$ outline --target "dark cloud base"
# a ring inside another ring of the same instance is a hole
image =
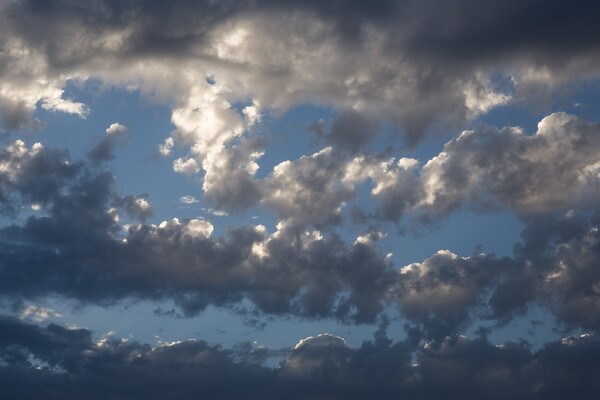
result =
[[[350,348],[339,338],[328,335],[307,338],[293,348],[274,351],[244,343],[228,350],[199,340],[190,340],[156,347],[115,338],[93,341],[89,330],[81,329],[69,330],[53,324],[44,328],[9,317],[0,317],[0,384],[3,398],[20,399],[187,399],[208,398],[231,399],[362,399],[366,398],[387,399],[403,398],[422,399],[591,399],[600,391],[600,340],[595,336],[572,337],[547,344],[535,353],[524,343],[507,343],[498,347],[483,338],[470,340],[461,336],[452,336],[441,341],[422,344],[410,336],[404,341],[393,343],[379,330],[373,340],[364,342],[360,348]],[[283,357],[278,367],[268,367],[264,361],[273,356]]]

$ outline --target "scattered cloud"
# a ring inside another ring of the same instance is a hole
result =
[[[106,398],[148,397],[293,398],[591,398],[598,391],[600,313],[600,125],[591,114],[594,94],[572,98],[567,94],[600,79],[599,2],[493,0],[488,2],[423,0],[341,1],[188,1],[154,2],[101,0],[83,4],[58,0],[0,1],[0,218],[0,301],[13,306],[15,317],[0,316],[0,386],[9,398],[97,398],[96,388],[106,388]],[[345,324],[381,324],[373,339],[354,349],[342,338],[328,333],[307,337],[291,348],[273,350],[247,342],[228,349],[199,340],[160,342],[156,347],[108,334],[96,341],[88,329],[38,324],[62,315],[39,305],[46,298],[107,306],[126,300],[157,301],[155,314],[187,318],[211,307],[252,309],[247,324],[262,327],[261,317],[332,319]],[[169,108],[171,127],[152,143],[174,172],[185,174],[201,192],[180,197],[181,209],[196,205],[206,218],[154,214],[161,203],[147,194],[120,193],[110,163],[126,149],[128,127],[118,122],[93,128],[106,134],[84,151],[47,147],[28,136],[59,112],[90,121],[103,114],[92,97],[80,102],[70,88],[94,80],[103,88],[121,88]],[[406,265],[395,265],[391,253],[404,237],[385,233],[433,226],[458,210],[474,214],[501,211],[516,214],[523,228],[511,254],[501,257],[480,252],[465,256],[443,248]],[[475,339],[461,335],[482,321],[500,327],[535,306],[555,316],[559,328],[579,335],[547,343],[534,352],[524,341],[491,344],[483,327]],[[330,115],[308,126],[311,143],[283,154],[269,153],[286,140],[288,126],[271,130],[270,122],[298,106],[315,105]],[[406,323],[406,339],[395,343],[387,338],[384,311],[395,310]],[[452,136],[437,152],[428,141]],[[540,119],[533,132],[523,114]],[[131,386],[141,379],[152,383],[147,387]],[[246,225],[217,225],[252,220]],[[176,304],[163,311],[164,300]]]
[[[190,195],[185,195],[181,197],[180,198],[180,202],[184,204],[194,204],[199,202],[194,196]]]

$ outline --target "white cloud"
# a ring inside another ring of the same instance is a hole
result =
[[[163,156],[167,156],[171,153],[174,146],[174,141],[172,137],[170,137],[166,139],[162,145],[159,145],[159,151]]]
[[[174,171],[187,174],[195,174],[200,171],[200,167],[197,161],[193,158],[189,158],[185,161],[183,158],[179,158],[173,161],[173,167]]]
[[[202,237],[209,238],[214,228],[210,222],[204,220],[196,219],[192,219],[186,224],[185,229],[185,233],[193,237]]]
[[[122,135],[128,132],[128,131],[127,127],[119,123],[112,123],[106,130],[106,134],[111,135]]]
[[[180,202],[184,204],[194,204],[199,202],[194,196],[190,195],[185,195],[181,197],[180,198]]]

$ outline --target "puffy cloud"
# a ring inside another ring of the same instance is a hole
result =
[[[57,150],[44,148],[39,142],[28,148],[26,144],[19,139],[0,148],[0,206],[5,211],[14,211],[23,202],[33,203],[41,207],[46,205],[54,194],[80,172],[82,163],[71,163],[66,151]]]
[[[334,124],[328,138],[338,145],[355,151],[370,140],[374,129],[370,122],[375,116],[404,124],[411,143],[419,139],[432,121],[447,119],[458,123],[509,101],[514,90],[521,98],[539,87],[553,87],[597,75],[597,48],[587,27],[595,24],[589,17],[598,9],[591,1],[580,6],[576,12],[563,13],[560,0],[550,7],[514,2],[495,2],[485,9],[460,2],[450,5],[437,1],[380,2],[367,9],[358,3],[325,5],[314,2],[286,2],[285,7],[265,0],[241,5],[233,2],[177,2],[166,5],[131,3],[121,4],[106,0],[93,5],[77,6],[59,1],[41,5],[34,1],[2,2],[1,80],[0,93],[0,114],[9,130],[25,126],[36,105],[85,116],[86,106],[64,97],[63,87],[69,79],[99,78],[108,84],[132,86],[173,106],[172,119],[175,129],[160,150],[166,156],[177,142],[190,147],[190,153],[174,165],[177,171],[198,173],[202,167],[208,178],[232,174],[232,179],[248,183],[247,177],[237,176],[235,168],[245,169],[253,160],[228,154],[235,141],[245,137],[259,121],[262,110],[281,109],[308,102],[332,106],[344,112]],[[233,159],[228,170],[219,170],[221,159]],[[495,75],[505,76],[508,84],[496,83]],[[532,14],[539,23],[530,23]],[[515,29],[504,33],[506,25]],[[215,193],[217,200],[227,197]],[[579,46],[566,46],[575,41]]]
[[[0,176],[5,182],[6,199],[23,196],[44,204],[45,214],[31,216],[22,223],[15,223],[3,227],[0,234],[4,295],[19,298],[33,298],[54,293],[88,302],[101,302],[133,296],[150,299],[173,298],[189,313],[200,311],[210,304],[221,306],[236,303],[247,297],[262,311],[275,314],[288,313],[310,317],[333,317],[360,322],[372,321],[382,309],[392,271],[372,244],[358,243],[349,246],[334,234],[324,237],[317,231],[309,231],[294,224],[280,223],[277,231],[270,234],[262,226],[233,228],[223,237],[211,237],[213,227],[209,222],[198,219],[165,221],[158,225],[132,224],[124,234],[118,216],[120,209],[134,217],[143,219],[151,214],[149,202],[143,197],[121,196],[114,192],[114,177],[95,164],[90,165],[70,163],[68,158],[47,157],[62,154],[35,146],[30,149],[20,142],[15,142],[2,150],[10,162],[28,163],[20,168],[6,168]],[[59,180],[52,180],[43,197],[31,191],[40,187],[37,181],[23,180],[22,175],[28,173],[29,164],[36,165],[41,161],[46,161],[44,174],[53,177],[67,166],[79,165]]]
[[[517,253],[531,262],[530,271],[518,281],[509,285],[508,290],[515,292],[520,282],[530,280],[535,284],[528,284],[530,296],[542,299],[566,327],[582,327],[596,330],[600,329],[600,321],[597,316],[600,309],[600,275],[596,269],[600,255],[598,227],[600,221],[597,215],[588,216],[568,213],[565,217],[540,217],[531,219],[523,233],[524,243],[517,247]]]
[[[413,209],[420,196],[420,183],[416,172],[418,165],[418,161],[410,158],[402,158],[397,161],[393,159],[380,160],[374,157],[358,156],[348,163],[343,182],[356,184],[369,178],[374,183],[370,194],[380,203],[377,212],[379,218],[386,220],[399,221],[403,214]]]
[[[476,258],[460,257],[448,251],[440,250],[432,257],[420,263],[413,263],[401,269],[397,291],[402,310],[410,319],[419,321],[428,327],[431,335],[443,337],[448,334],[448,330],[453,331],[459,325],[467,321],[469,317],[469,311],[475,308],[482,299],[482,295],[490,288],[493,280],[501,274],[493,260],[486,257]]]
[[[193,158],[189,158],[185,161],[183,158],[179,158],[173,161],[173,171],[177,172],[189,174],[194,174],[199,172],[200,168],[197,161]]]
[[[240,211],[257,204],[262,196],[260,184],[254,177],[259,168],[256,161],[262,156],[262,152],[253,151],[245,146],[233,148],[227,151],[206,158],[202,164],[206,173],[204,178],[203,187],[205,198],[214,203],[220,208],[233,211]]]
[[[440,398],[463,399],[489,398],[554,399],[557,395],[575,398],[593,397],[599,388],[595,378],[600,371],[598,360],[600,342],[595,335],[582,335],[550,343],[534,353],[525,343],[508,343],[495,345],[481,338],[472,340],[459,336],[452,336],[417,347],[408,340],[394,343],[382,336],[365,342],[358,348],[351,348],[340,338],[325,334],[304,339],[294,348],[276,350],[253,348],[246,343],[227,349],[195,339],[152,346],[109,336],[94,342],[91,332],[85,329],[68,329],[52,324],[44,328],[4,316],[0,320],[0,380],[5,394],[15,398],[32,399],[42,395],[49,399],[89,398],[95,396],[100,386],[104,399],[127,399],[143,396],[149,399],[158,399],[173,394],[182,399],[218,396],[223,399],[256,398],[275,395],[292,399],[322,398],[341,399],[360,399],[373,394],[380,399],[391,399],[406,396],[416,399]],[[268,367],[263,363],[273,356],[283,356],[284,360],[278,368]],[[140,380],[148,381],[148,385],[139,385]]]
[[[561,218],[538,216],[528,219],[523,234],[523,243],[516,246],[514,258],[500,258],[482,254],[463,258],[443,250],[423,262],[410,264],[397,272],[377,247],[376,240],[381,234],[374,232],[349,244],[332,232],[322,233],[298,222],[303,215],[299,213],[281,221],[271,234],[262,225],[232,228],[223,236],[212,236],[213,224],[201,219],[183,220],[174,219],[155,225],[136,223],[123,230],[118,217],[121,211],[141,220],[151,215],[151,206],[144,196],[120,196],[114,189],[114,177],[99,165],[71,161],[65,152],[16,141],[0,149],[0,179],[4,212],[15,212],[19,204],[36,204],[40,211],[0,229],[0,279],[4,298],[33,299],[55,294],[87,303],[101,303],[132,297],[147,299],[173,299],[189,316],[211,305],[227,307],[248,299],[260,312],[278,315],[287,314],[316,318],[333,318],[360,323],[374,321],[387,304],[396,304],[406,317],[422,328],[432,337],[440,338],[464,328],[475,312],[505,322],[531,304],[545,305],[565,325],[598,329],[597,315],[600,277],[594,272],[598,254],[598,217],[570,212]],[[372,162],[362,156],[356,157],[349,163],[338,160],[327,150],[297,161],[300,166],[289,171],[311,177],[313,164],[333,163],[345,193],[352,193],[350,182],[373,179],[375,196],[404,179],[414,179],[415,159],[402,159],[397,162]],[[324,178],[323,188],[312,192],[326,194],[331,184]],[[562,138],[564,129],[543,130]],[[300,193],[285,198],[302,200]],[[318,167],[314,175],[331,168]],[[579,134],[576,141],[588,142]],[[569,156],[562,157],[569,165]]]
[[[438,214],[447,212],[469,202],[476,208],[485,208],[502,206],[513,209],[522,215],[591,207],[596,203],[600,192],[600,182],[598,177],[600,141],[598,137],[600,125],[565,113],[555,113],[541,120],[535,135],[527,135],[519,128],[505,128],[501,130],[491,128],[475,131],[466,131],[445,145],[441,153],[427,162],[421,171],[421,177],[424,197],[420,205],[428,212]]]
[[[119,123],[113,123],[106,129],[106,133],[109,135],[119,135],[127,133],[128,131],[127,127]]]
[[[263,225],[231,228],[225,236],[212,237],[213,225],[201,219],[165,221],[158,225],[131,224],[125,233],[117,217],[120,210],[142,220],[151,214],[150,204],[144,197],[120,196],[114,191],[114,178],[97,165],[71,162],[65,153],[17,141],[0,149],[3,203],[9,211],[22,201],[43,205],[44,213],[31,215],[25,220],[4,226],[0,232],[2,293],[11,298],[32,299],[53,293],[84,302],[100,303],[131,297],[150,299],[173,298],[190,316],[210,305],[229,306],[248,298],[262,313],[289,314],[317,318],[337,318],[344,321],[373,322],[387,304],[397,304],[405,316],[438,338],[464,327],[474,311],[483,310],[492,318],[505,320],[535,302],[549,305],[561,322],[595,329],[599,278],[593,271],[598,253],[596,220],[568,215],[562,219],[531,219],[523,233],[523,244],[518,246],[514,257],[498,259],[492,255],[457,256],[447,251],[441,251],[425,261],[394,270],[375,244],[378,234],[362,237],[350,245],[331,232],[323,234],[291,219],[281,221],[275,232],[269,233]],[[362,180],[357,171],[373,177],[375,190],[397,181],[397,173],[413,175],[414,160],[402,159],[396,163],[373,163],[355,170],[342,163],[339,171]],[[292,171],[304,174],[316,162],[333,162],[331,152],[325,151],[304,159]],[[356,162],[360,165],[366,160],[359,157]]]
[[[353,195],[353,186],[345,185],[343,181],[345,165],[344,160],[334,153],[330,146],[310,156],[304,156],[294,161],[286,161],[275,166],[272,173],[265,182],[265,203],[276,210],[281,217],[290,218],[299,223],[323,226],[340,221],[341,212],[345,201],[350,199]]]
[[[144,197],[126,196],[121,199],[115,202],[115,206],[116,205],[123,208],[129,215],[135,218],[140,220],[144,220],[149,217],[153,215],[152,207],[149,201]]]

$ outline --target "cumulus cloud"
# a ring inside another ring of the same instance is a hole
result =
[[[572,208],[590,208],[596,203],[600,192],[598,170],[600,166],[598,133],[600,125],[566,113],[555,113],[540,120],[535,135],[526,135],[521,128],[505,128],[501,130],[491,128],[475,131],[466,131],[445,145],[441,153],[427,162],[421,171],[424,199],[420,205],[433,213],[444,213],[470,202],[475,208],[506,207],[513,209],[522,215],[565,210]]]
[[[127,127],[119,123],[113,123],[105,130],[106,134],[111,135],[121,135],[127,133],[128,130]]]
[[[553,90],[571,82],[598,76],[598,50],[587,27],[595,24],[588,16],[597,11],[596,5],[586,1],[576,12],[561,13],[561,1],[548,8],[535,3],[495,2],[484,9],[459,2],[449,5],[436,1],[379,2],[367,8],[357,3],[325,5],[314,2],[292,2],[280,7],[267,0],[244,4],[203,2],[196,4],[178,2],[167,5],[120,4],[107,0],[94,5],[78,6],[53,1],[43,7],[35,2],[3,2],[2,6],[2,84],[0,88],[0,114],[8,130],[25,127],[36,106],[85,116],[87,109],[83,104],[62,97],[67,80],[98,78],[107,84],[134,87],[171,105],[174,130],[159,150],[167,156],[176,143],[188,148],[190,153],[174,162],[174,170],[187,173],[205,172],[205,190],[218,202],[237,197],[233,186],[218,189],[214,182],[233,180],[252,189],[253,153],[231,155],[231,147],[248,136],[261,118],[263,110],[287,108],[308,102],[330,106],[343,111],[326,136],[332,144],[356,151],[374,137],[376,118],[403,124],[410,144],[418,141],[433,121],[450,121],[456,125],[512,100],[513,93],[523,100],[531,93]],[[495,77],[499,74],[507,78],[498,83]],[[551,25],[558,36],[546,31]],[[432,34],[430,26],[440,28]],[[566,46],[576,40],[578,46]],[[514,29],[504,32],[507,25]]]
[[[265,178],[256,179],[257,161],[262,154],[235,147],[216,158],[204,161],[206,174],[203,186],[206,198],[227,210],[238,211],[261,203],[275,210],[281,218],[289,219],[298,224],[323,227],[341,222],[345,205],[355,197],[357,186],[368,180],[372,184],[371,194],[375,202],[374,216],[383,221],[399,221],[406,215],[429,219],[438,218],[464,206],[478,210],[510,209],[523,216],[574,209],[592,209],[600,196],[598,173],[599,160],[598,124],[567,113],[554,113],[542,119],[535,134],[527,134],[519,127],[494,128],[488,127],[463,132],[446,144],[440,153],[423,164],[413,158],[387,158],[371,153],[355,155],[328,146],[314,154],[282,162]],[[175,169],[195,173],[201,169],[195,158],[175,160]]]
[[[600,330],[600,277],[598,273],[599,123],[558,112],[541,119],[535,134],[516,127],[472,129],[457,136],[429,161],[367,151],[386,127],[403,134],[409,148],[437,125],[454,130],[500,106],[530,104],[575,84],[600,77],[596,1],[583,1],[575,7],[562,1],[386,1],[366,2],[178,1],[163,3],[100,1],[88,3],[25,0],[0,2],[0,121],[7,132],[33,130],[47,112],[61,112],[85,118],[92,110],[64,90],[68,82],[97,79],[107,86],[126,87],[171,107],[172,130],[157,149],[177,172],[198,176],[207,213],[221,215],[263,205],[281,219],[274,230],[258,225],[231,227],[221,236],[208,220],[172,218],[153,225],[145,222],[153,213],[149,197],[118,194],[114,176],[105,168],[128,129],[116,121],[105,130],[107,135],[88,152],[90,162],[72,161],[67,152],[17,140],[0,147],[0,212],[10,218],[0,230],[0,292],[3,299],[32,301],[50,295],[100,305],[126,299],[173,300],[187,317],[210,307],[250,304],[261,314],[336,319],[347,323],[374,323],[387,306],[396,307],[413,327],[412,338],[394,344],[382,334],[354,350],[340,338],[324,334],[303,339],[296,347],[279,351],[283,361],[276,370],[262,364],[270,351],[227,350],[196,340],[155,347],[108,337],[96,343],[88,330],[34,326],[13,318],[0,317],[0,386],[13,398],[40,398],[40,387],[47,398],[89,398],[91,388],[109,388],[108,398],[125,398],[140,377],[156,383],[148,397],[188,396],[191,387],[195,396],[322,398],[500,398],[586,398],[596,391],[598,341],[594,335],[568,339],[532,352],[523,342],[494,346],[484,338],[472,340],[456,335],[479,317],[502,323],[534,304],[550,310],[565,329]],[[433,220],[463,207],[479,210],[507,209],[516,212],[526,225],[511,257],[477,254],[462,257],[444,249],[423,260],[398,268],[378,249],[379,225],[350,243],[334,231],[365,182],[375,205],[363,213],[380,221]],[[329,147],[284,162],[258,175],[265,147],[261,120],[306,102],[338,112],[330,124],[319,122],[311,128]],[[22,319],[44,320],[53,311],[33,306],[23,309]],[[195,204],[198,199],[183,195],[181,204]]]
[[[597,218],[568,212],[564,217],[530,217],[523,232],[523,240],[511,258],[484,254],[462,257],[443,250],[426,260],[396,270],[377,246],[378,233],[361,237],[350,245],[331,231],[321,232],[291,219],[282,220],[273,233],[261,225],[232,228],[223,236],[212,236],[214,225],[202,219],[180,220],[175,218],[156,225],[140,223],[121,225],[120,212],[143,221],[152,211],[148,200],[143,196],[122,196],[115,192],[114,177],[99,165],[73,162],[62,152],[16,141],[0,149],[2,201],[5,212],[12,212],[21,201],[42,205],[45,212],[32,214],[25,220],[5,225],[0,231],[0,273],[3,296],[15,299],[34,299],[54,294],[88,303],[100,303],[127,298],[173,299],[187,315],[192,315],[211,305],[228,307],[248,299],[260,312],[277,315],[295,315],[313,318],[334,318],[348,322],[373,322],[387,305],[396,305],[403,314],[433,337],[439,338],[464,328],[476,313],[505,322],[531,304],[546,306],[565,326],[582,326],[596,330],[600,278],[592,268],[597,262]],[[380,177],[368,168],[359,169],[385,188],[387,178],[401,172],[413,176],[414,160],[403,159],[396,163],[373,164],[376,171],[387,172]],[[329,152],[320,152],[313,157],[330,157]]]
[[[0,319],[1,334],[0,339],[0,380],[5,394],[17,398],[36,398],[42,394],[49,399],[93,397],[102,386],[103,398],[128,399],[143,395],[149,399],[158,399],[173,394],[182,399],[217,396],[224,399],[259,398],[275,395],[292,399],[322,398],[341,399],[359,399],[375,395],[380,399],[391,399],[406,396],[416,399],[440,398],[467,399],[481,398],[554,399],[557,395],[575,398],[593,397],[599,388],[595,377],[600,371],[599,359],[600,343],[595,335],[583,335],[549,343],[535,353],[524,343],[493,344],[484,339],[469,339],[463,336],[453,336],[419,345],[408,340],[393,343],[382,334],[356,348],[348,347],[343,339],[327,334],[308,337],[292,348],[277,350],[253,347],[246,342],[227,350],[195,339],[153,346],[110,336],[94,341],[90,331],[85,329],[67,329],[54,324],[43,327],[26,323],[3,315]],[[274,356],[284,356],[280,366],[275,368],[267,366],[264,362]],[[138,383],[141,378],[151,383],[142,387]]]
[[[342,180],[344,176],[344,160],[334,153],[330,146],[310,156],[304,156],[294,161],[286,161],[274,167],[273,171],[265,183],[265,203],[277,211],[282,218],[291,218],[299,223],[306,223],[321,226],[339,221],[344,202],[353,196],[353,186],[345,185]]]
[[[142,220],[151,214],[150,204],[144,197],[120,196],[114,191],[114,177],[96,164],[72,163],[67,158],[49,157],[58,153],[34,146],[30,149],[20,142],[16,142],[3,149],[13,162],[29,163],[15,170],[7,168],[0,176],[5,184],[5,195],[7,199],[27,196],[45,206],[46,214],[30,216],[24,223],[14,223],[3,227],[0,233],[3,283],[6,295],[18,298],[35,298],[53,293],[78,299],[83,302],[100,302],[133,296],[150,299],[173,298],[188,313],[193,314],[211,304],[221,306],[236,303],[245,298],[249,299],[263,312],[277,314],[288,313],[313,317],[335,317],[345,320],[372,321],[382,309],[386,296],[385,289],[393,272],[371,243],[346,244],[336,235],[323,236],[317,231],[282,222],[274,233],[268,233],[263,226],[232,228],[225,237],[211,237],[213,226],[207,221],[195,219],[181,221],[176,218],[156,225],[130,224],[125,234],[119,220],[119,210]],[[23,179],[28,164],[35,165],[45,159],[45,173],[52,178],[68,166],[69,175],[58,175],[62,180],[51,180],[43,196],[31,191],[40,189],[39,183]]]

